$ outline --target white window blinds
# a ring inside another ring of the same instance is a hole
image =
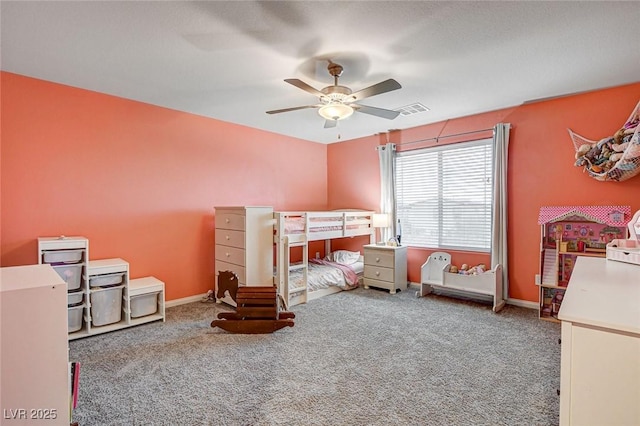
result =
[[[491,242],[492,169],[492,139],[400,152],[396,156],[396,185],[397,215],[402,227],[402,244],[421,247],[483,251],[490,252]]]

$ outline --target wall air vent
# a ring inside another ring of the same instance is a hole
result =
[[[406,116],[429,111],[429,108],[418,102],[412,104],[395,109],[395,111],[399,111],[401,115]]]

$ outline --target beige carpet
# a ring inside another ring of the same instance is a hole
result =
[[[70,359],[82,363],[79,405],[73,416],[81,425],[548,425],[558,424],[560,344],[560,325],[538,320],[536,311],[509,306],[495,315],[488,305],[436,296],[417,298],[413,289],[392,296],[387,291],[358,289],[331,295],[291,309],[296,313],[295,327],[264,335],[234,335],[209,325],[219,311],[230,309],[224,306],[198,302],[167,309],[167,320],[70,342]]]

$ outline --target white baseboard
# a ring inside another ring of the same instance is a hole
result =
[[[509,298],[506,301],[507,304],[530,309],[538,310],[539,307],[537,302],[527,301],[525,300]]]
[[[528,301],[524,300],[510,298],[505,301],[506,305],[507,304],[525,308],[537,310],[539,307],[537,302]],[[417,290],[421,290],[421,286],[419,283],[409,282],[409,286]]]
[[[175,299],[170,301],[166,301],[165,303],[165,307],[167,308],[180,305],[186,304],[203,300],[203,298],[207,297],[207,296],[206,292],[205,294],[196,295],[178,299]]]

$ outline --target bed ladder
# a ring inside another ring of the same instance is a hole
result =
[[[287,236],[283,236],[278,239],[277,244],[278,249],[277,258],[277,270],[278,274],[277,279],[278,290],[285,303],[285,309],[289,309],[291,298],[295,297],[299,299],[296,304],[302,303],[306,303],[308,299],[308,289],[307,285],[308,271],[308,243],[306,238],[302,241],[290,243]],[[301,269],[303,276],[303,281],[304,285],[297,288],[291,288],[289,284],[290,272]],[[294,247],[302,247],[302,261],[297,263],[291,264],[291,249]]]

